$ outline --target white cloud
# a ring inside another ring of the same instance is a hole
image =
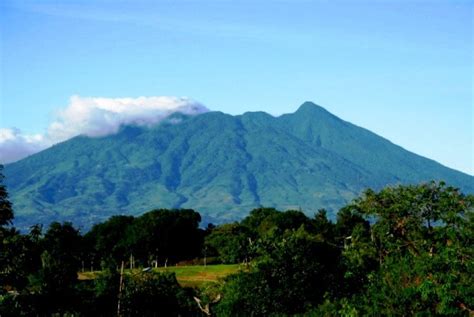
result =
[[[24,135],[17,129],[0,129],[0,163],[7,163],[15,161],[42,150],[54,144],[71,138],[78,135],[86,135],[92,137],[104,136],[116,133],[122,125],[129,125],[150,126],[158,123],[173,113],[178,112],[190,115],[196,115],[209,111],[204,105],[187,98],[162,96],[158,97],[116,98],[88,97],[72,96],[67,107],[58,111],[53,122],[48,126],[46,134]]]
[[[40,151],[50,146],[49,142],[45,140],[44,136],[39,134],[33,135],[23,135],[19,129],[6,129],[0,128],[0,163],[7,163],[12,162],[35,153]]]

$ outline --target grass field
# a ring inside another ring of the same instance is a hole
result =
[[[218,280],[218,279],[239,271],[242,266],[238,264],[234,264],[228,265],[218,264],[220,265],[194,266],[182,266],[163,268],[156,269],[161,272],[174,272],[176,275],[178,281],[182,286],[187,287],[198,287],[208,282],[214,282]]]
[[[161,267],[152,270],[160,272],[172,272],[176,274],[176,277],[181,286],[186,287],[199,287],[209,282],[214,282],[231,274],[243,269],[243,266],[238,264],[220,264],[216,265],[209,265],[205,266],[201,265],[185,266],[173,266],[165,268]],[[82,272],[78,273],[78,278],[81,280],[87,280],[94,279],[101,272],[96,271],[94,272]],[[130,274],[130,270],[126,270],[126,274]],[[133,270],[137,272],[140,270]]]

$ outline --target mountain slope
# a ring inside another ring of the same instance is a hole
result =
[[[101,138],[77,137],[15,163],[7,165],[5,169],[6,181],[15,208],[17,226],[26,226],[38,222],[47,223],[53,220],[69,220],[85,228],[114,214],[139,214],[154,208],[193,208],[205,215],[205,221],[223,222],[240,218],[253,208],[262,205],[284,209],[301,208],[311,214],[320,208],[326,208],[334,214],[337,209],[368,187],[379,188],[388,184],[413,183],[435,179],[460,187],[466,192],[474,192],[474,177],[447,168],[433,161],[409,152],[366,130],[341,120],[315,104],[305,103],[295,113],[276,117],[260,112],[233,116],[217,112],[212,112],[193,117],[177,114],[153,128],[125,127],[117,134]]]

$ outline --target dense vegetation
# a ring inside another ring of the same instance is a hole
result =
[[[199,229],[200,215],[192,210],[154,210],[139,217],[115,216],[97,225],[83,235],[69,223],[52,223],[46,230],[34,225],[28,234],[21,234],[12,227],[13,212],[5,187],[0,183],[0,316],[68,314],[90,316],[122,315],[127,316],[201,316],[205,315],[234,316],[308,315],[313,316],[405,316],[420,315],[468,316],[474,313],[474,196],[462,194],[458,189],[434,182],[415,186],[388,187],[377,192],[370,190],[339,211],[336,222],[329,221],[325,210],[321,210],[310,218],[300,211],[291,210],[283,212],[270,208],[253,209],[243,221]],[[178,283],[174,274],[141,268],[169,266],[184,263],[204,263],[242,263],[243,269],[219,282],[207,284],[198,288],[184,288]],[[85,281],[77,280],[78,271],[101,269],[96,279]],[[122,273],[122,266],[140,268]]]
[[[344,121],[318,106],[309,102],[302,105],[295,113],[274,117],[262,112],[246,113],[237,117],[215,111],[192,117],[176,114],[167,121],[150,128],[125,126],[116,134],[99,138],[79,136],[5,167],[6,182],[15,208],[15,226],[24,230],[36,223],[48,224],[52,221],[72,221],[75,226],[88,230],[96,223],[104,221],[113,215],[120,214],[137,216],[158,206],[164,208],[192,208],[199,211],[204,223],[226,223],[241,219],[251,210],[260,206],[270,206],[282,210],[302,208],[309,216],[320,208],[325,208],[330,219],[334,220],[339,209],[348,203],[366,188],[378,190],[389,184],[416,184],[433,179],[443,180],[467,193],[474,193],[474,177],[445,167],[435,162],[411,153],[371,132]]]

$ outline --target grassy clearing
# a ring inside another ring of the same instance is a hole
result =
[[[209,265],[205,266],[201,265],[185,266],[160,267],[152,270],[160,272],[172,272],[176,274],[176,277],[181,286],[186,287],[199,287],[210,282],[215,282],[219,279],[231,274],[235,273],[245,268],[239,264],[220,264],[218,265]],[[78,273],[79,280],[88,280],[95,279],[101,271],[95,271],[93,272],[82,272]],[[133,273],[137,273],[142,270],[133,270]],[[126,270],[126,274],[130,274],[130,270]]]
[[[81,280],[92,280],[96,278],[100,273],[100,271],[91,271],[93,272],[88,271],[90,272],[78,272],[78,279]]]
[[[216,282],[218,279],[226,277],[226,276],[237,272],[243,268],[241,265],[237,264],[225,265],[221,264],[219,265],[197,266],[182,266],[163,268],[156,269],[160,272],[174,272],[176,275],[178,281],[182,286],[187,287],[197,287],[201,286],[206,283],[211,282]]]

